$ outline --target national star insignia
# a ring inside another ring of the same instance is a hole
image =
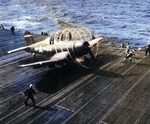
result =
[[[41,44],[39,48],[39,53],[43,53],[43,47],[42,49]]]

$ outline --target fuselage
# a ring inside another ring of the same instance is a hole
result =
[[[53,55],[60,52],[68,52],[71,58],[79,57],[85,54],[89,51],[90,47],[89,49],[89,43],[85,41],[61,41],[57,43],[53,44],[49,44],[44,42],[45,41],[40,41],[42,42],[35,43],[31,45],[30,46],[28,49],[26,49],[27,52],[39,54],[52,55]]]

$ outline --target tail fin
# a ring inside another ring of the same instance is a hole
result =
[[[28,31],[25,31],[24,36],[26,44],[26,46],[28,46],[34,44],[35,42],[30,32],[31,31],[26,30]]]

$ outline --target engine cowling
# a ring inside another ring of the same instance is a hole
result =
[[[82,42],[81,40],[80,42],[76,42],[74,46],[74,50],[76,57],[79,57],[84,55],[88,53],[90,49],[89,44],[88,42],[84,41]]]

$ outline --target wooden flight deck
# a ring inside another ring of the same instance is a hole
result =
[[[3,54],[0,58],[0,123],[3,124],[46,124],[44,123],[53,124],[126,124],[146,124],[150,123],[150,60],[149,56],[145,56],[145,51],[136,51],[136,56],[133,57],[132,62],[126,61],[128,62],[123,63],[124,55],[124,49],[117,49],[111,46],[100,44],[98,53],[96,66],[91,69],[85,69],[79,66],[72,64],[61,67],[49,69],[48,67],[38,68],[34,69],[30,67],[24,68],[18,68],[18,63],[30,58],[32,58],[31,54],[21,51],[10,54]],[[36,108],[29,106],[25,106],[24,103],[26,97],[23,92],[28,88],[30,84],[34,84],[34,88],[37,93],[35,96]],[[15,36],[10,36],[9,31],[2,31],[9,36],[4,42],[11,43],[11,45],[15,45],[16,41],[23,40],[23,36],[21,33]],[[0,37],[1,43],[5,36],[1,33]],[[23,46],[23,41],[17,43],[19,47]],[[0,48],[7,49],[5,44]]]

